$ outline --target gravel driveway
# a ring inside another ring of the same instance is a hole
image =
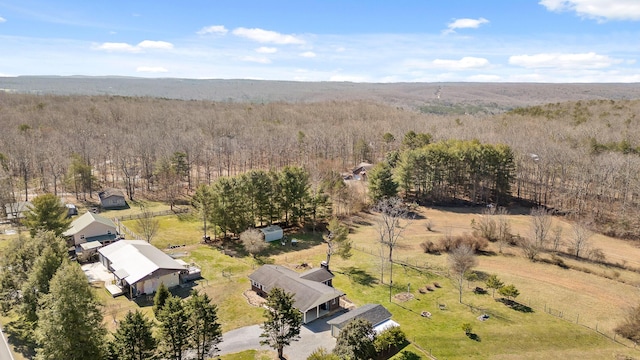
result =
[[[315,320],[309,324],[302,326],[299,340],[284,348],[284,353],[287,358],[292,359],[306,359],[316,348],[323,347],[331,351],[335,347],[336,339],[331,336],[330,327],[327,323],[333,316]],[[253,325],[233,330],[223,334],[223,340],[219,345],[220,350],[219,355],[239,352],[252,349],[272,349],[267,346],[262,346],[259,344],[262,331],[259,325]],[[334,315],[338,317],[341,313]]]

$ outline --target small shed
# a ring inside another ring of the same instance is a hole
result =
[[[332,319],[327,322],[331,327],[331,335],[337,338],[341,330],[351,321],[357,318],[362,318],[370,322],[373,326],[376,333],[378,333],[390,327],[399,326],[399,324],[391,320],[391,313],[383,306],[379,304],[367,304]]]
[[[76,206],[73,204],[68,203],[64,205],[67,209],[67,217],[78,215],[78,211]]]
[[[276,225],[272,225],[264,228],[261,228],[260,231],[264,234],[264,238],[266,242],[276,241],[281,240],[284,236],[283,230],[280,226]]]

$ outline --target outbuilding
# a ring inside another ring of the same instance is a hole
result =
[[[400,325],[391,319],[391,313],[383,306],[379,304],[367,304],[332,319],[327,322],[331,327],[331,335],[337,338],[341,330],[351,321],[358,318],[364,319],[370,322],[373,326],[375,332],[379,333],[391,327],[399,326]]]
[[[262,228],[259,230],[264,234],[264,238],[266,242],[277,241],[283,239],[284,235],[283,230],[280,226],[276,225],[273,225]]]

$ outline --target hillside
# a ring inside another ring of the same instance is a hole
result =
[[[619,100],[640,98],[640,84],[547,84],[525,83],[384,83],[312,82],[241,80],[154,79],[117,77],[42,77],[23,76],[0,78],[0,90],[20,93],[70,95],[105,95],[155,97],[171,99],[224,101],[262,103],[278,101],[289,102],[310,102],[364,100],[385,103],[390,105],[416,109],[424,105],[449,106],[460,104],[482,105],[490,112],[499,112],[516,107],[569,101],[607,99]]]

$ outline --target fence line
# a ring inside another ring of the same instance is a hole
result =
[[[140,240],[144,240],[134,232],[124,225],[118,218],[114,218],[113,220],[117,227],[118,227],[118,231],[121,233],[123,232],[127,234],[131,239]]]
[[[616,343],[631,349],[639,350],[636,343],[620,336],[612,329],[602,329],[597,320],[593,326],[594,321],[584,318],[578,313],[572,315],[561,309],[549,307],[546,302],[536,302],[532,305],[531,299],[528,299],[527,305],[532,308],[536,308],[540,310],[544,309],[544,312],[550,315],[563,320],[574,323],[592,331]],[[419,271],[425,271],[449,278],[449,274],[441,269],[430,266],[426,261],[421,264],[418,260],[410,261],[408,257],[402,260],[394,254],[393,259],[393,263],[402,266],[410,267]],[[380,253],[372,248],[359,247],[355,244],[352,249],[377,257],[381,257]],[[427,352],[419,346],[412,342],[414,346],[432,358],[436,359],[431,353],[431,349]]]
[[[189,208],[180,208],[176,207],[172,210],[165,210],[156,212],[152,212],[148,214],[152,217],[171,215],[182,213],[186,213],[190,211]],[[139,213],[137,214],[124,215],[117,218],[120,220],[121,221],[138,219],[147,216],[143,213]]]

